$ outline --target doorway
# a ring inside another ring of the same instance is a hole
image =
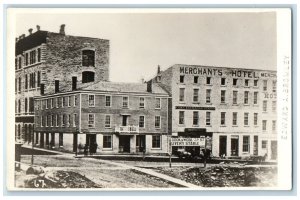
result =
[[[238,136],[234,136],[236,137],[232,137],[231,140],[231,156],[238,156],[239,154],[238,155],[239,147],[238,149],[239,145],[239,141]]]
[[[219,139],[219,156],[221,156],[221,157],[225,155],[226,156],[227,156],[226,152],[227,146],[227,136],[220,136]]]
[[[130,136],[128,135],[120,135],[119,138],[119,151],[122,152],[130,153]]]
[[[139,152],[143,152],[145,150],[146,144],[145,135],[137,135],[136,138],[136,151]]]

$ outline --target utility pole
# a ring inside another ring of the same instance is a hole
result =
[[[207,139],[205,136],[205,141],[204,154],[204,168],[206,168],[207,156]]]
[[[32,133],[32,150],[31,163],[32,167],[33,166],[34,160],[34,152],[33,154],[34,148],[34,130]]]
[[[172,141],[171,140],[172,136],[170,134],[169,141],[169,166],[171,169],[172,165]]]

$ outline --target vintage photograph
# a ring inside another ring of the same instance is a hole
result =
[[[280,171],[278,167],[282,162],[279,155],[283,153],[279,143],[283,137],[280,106],[285,105],[279,100],[280,80],[279,66],[289,66],[291,57],[279,58],[278,49],[278,12],[273,9],[214,10],[210,9],[120,9],[11,9],[7,12],[10,24],[8,46],[12,53],[9,79],[15,83],[10,100],[14,107],[12,128],[7,135],[14,152],[8,150],[7,155],[12,161],[9,189],[30,191],[64,189],[147,189],[151,190],[186,189],[202,190],[215,189],[278,189]],[[291,132],[287,132],[287,137],[291,137]],[[292,157],[289,152],[286,157]]]

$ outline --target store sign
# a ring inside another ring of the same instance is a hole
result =
[[[215,107],[202,107],[188,106],[175,106],[175,109],[190,110],[215,110]]]
[[[205,137],[200,137],[202,138],[171,138],[171,146],[205,146]]]

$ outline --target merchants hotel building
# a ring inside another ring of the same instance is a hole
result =
[[[136,153],[140,152],[165,154],[170,151],[170,136],[182,138],[198,138],[204,137],[208,140],[207,146],[212,152],[212,156],[245,157],[252,155],[267,155],[267,159],[273,160],[277,159],[276,84],[276,71],[188,65],[174,65],[163,71],[158,67],[157,75],[147,82],[139,83],[119,83],[109,82],[109,40],[66,35],[63,24],[58,33],[46,31],[41,31],[39,26],[34,34],[30,28],[28,37],[23,35],[16,39],[16,82],[15,86],[16,102],[16,140],[25,143],[32,143],[39,147],[76,152],[80,150],[85,145],[91,146],[97,144],[96,153]],[[180,147],[200,153],[202,147],[198,146],[173,147],[173,152]]]
[[[152,81],[158,84],[171,94],[171,102],[169,106],[169,116],[171,133],[173,137],[207,137],[209,140],[207,148],[210,148],[213,156],[242,157],[253,155],[267,155],[267,159],[277,159],[277,139],[276,104],[277,84],[276,71],[232,68],[189,65],[184,65],[178,64],[171,67],[164,71],[159,70],[156,77]],[[199,151],[199,147],[194,147],[194,149]]]

